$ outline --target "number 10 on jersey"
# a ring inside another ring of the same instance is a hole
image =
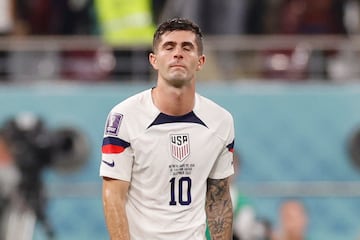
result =
[[[176,204],[185,205],[189,205],[191,202],[191,179],[190,177],[186,177],[176,178],[174,177],[170,179],[170,198],[169,205],[178,205]]]

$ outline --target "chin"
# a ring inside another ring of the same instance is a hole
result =
[[[177,88],[180,88],[184,86],[185,84],[186,86],[186,81],[182,79],[180,80],[181,79],[177,79],[175,80],[171,80],[170,83],[171,85]]]
[[[176,87],[181,87],[185,85],[189,82],[190,82],[188,78],[187,78],[183,75],[176,74],[178,75],[175,76],[171,76],[168,80],[168,82],[172,85]]]

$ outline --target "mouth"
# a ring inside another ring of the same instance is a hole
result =
[[[170,68],[185,68],[185,66],[180,64],[172,64],[171,63]]]
[[[184,66],[180,65],[173,65],[171,66],[170,67],[170,71],[178,72],[182,72],[186,71],[186,68]]]

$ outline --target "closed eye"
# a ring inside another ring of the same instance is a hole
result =
[[[184,42],[182,45],[183,49],[186,51],[191,51],[195,49],[195,46],[190,42]]]
[[[192,51],[196,48],[195,47],[191,42],[183,42],[181,45],[182,49],[185,51]],[[173,50],[176,46],[176,42],[174,42],[168,41],[170,42],[165,42],[162,47],[163,47],[163,49],[168,51]]]
[[[175,47],[176,43],[172,42],[166,42],[165,44],[164,42],[163,49],[167,50],[171,50]]]

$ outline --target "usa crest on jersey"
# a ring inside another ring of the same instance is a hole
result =
[[[190,143],[189,134],[171,134],[170,137],[170,148],[172,157],[181,162],[182,161],[187,158],[190,154]]]

